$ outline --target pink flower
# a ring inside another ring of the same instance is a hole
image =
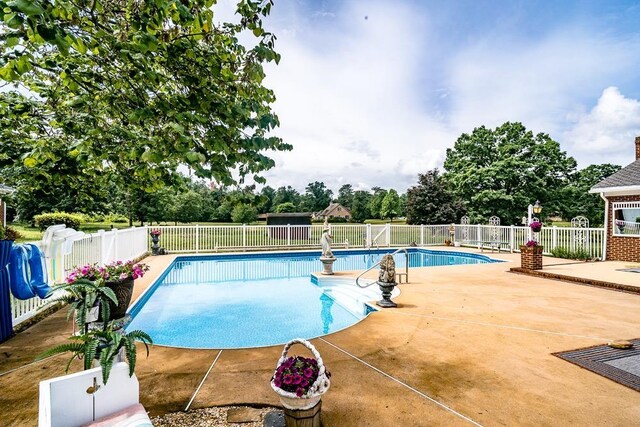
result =
[[[297,397],[301,397],[303,396],[305,391],[302,387],[298,387],[296,390],[296,395]]]
[[[119,275],[119,279],[122,280],[126,280],[128,278],[128,274],[126,273],[122,273]]]

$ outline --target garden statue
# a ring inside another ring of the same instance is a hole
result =
[[[323,227],[323,233],[321,239],[322,253],[322,257],[326,257],[329,258],[334,257],[331,248],[332,240],[332,236],[333,235],[329,234],[330,230],[326,218]]]
[[[324,271],[323,269],[322,274],[329,275],[333,275],[332,266],[336,259],[331,249],[332,240],[332,236],[330,233],[330,229],[326,218],[323,227],[323,233],[320,241],[322,249],[322,253],[319,260],[323,263]]]
[[[375,303],[379,306],[387,308],[392,307],[397,307],[397,304],[390,300],[392,291],[396,284],[395,262],[392,255],[386,253],[380,262],[380,268],[378,280],[377,282],[382,292],[383,299]]]

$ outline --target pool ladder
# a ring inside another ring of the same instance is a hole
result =
[[[403,252],[405,253],[406,260],[405,267],[405,272],[396,273],[397,282],[398,284],[403,283],[402,278],[404,275],[405,281],[404,283],[408,283],[409,261],[409,256],[407,248],[401,248],[391,253],[392,256],[398,253]],[[370,267],[362,272],[356,279],[356,283],[359,287],[364,288],[376,283],[378,281],[374,281],[364,284],[360,284],[359,281],[362,277],[362,276],[376,267],[380,264],[381,259],[374,264]]]

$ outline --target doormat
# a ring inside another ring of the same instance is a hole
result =
[[[633,347],[629,349],[618,349],[612,348],[607,345],[602,345],[575,350],[553,353],[552,354],[562,359],[570,362],[640,392],[640,338],[635,339],[627,340],[633,343]]]

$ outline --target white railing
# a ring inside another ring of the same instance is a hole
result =
[[[83,238],[75,242],[71,253],[57,258],[48,260],[47,264],[50,283],[59,283],[63,281],[67,272],[77,266],[96,263],[102,265],[117,260],[129,261],[144,255],[148,250],[148,231],[146,227],[138,228],[133,227],[129,229],[104,231],[88,234]],[[37,314],[49,306],[54,297],[44,300],[37,297],[26,300],[19,300],[10,295],[10,302],[12,313],[12,321],[14,327]]]
[[[143,255],[151,249],[150,228],[161,229],[160,245],[170,253],[206,253],[222,251],[265,250],[273,249],[302,248],[319,249],[323,226],[318,224],[304,226],[298,225],[274,226],[259,225],[223,226],[210,225],[144,227],[105,231],[89,234],[74,243],[72,252],[61,259],[49,260],[49,274],[54,284],[63,281],[68,271],[76,266],[95,263],[104,264],[117,260],[133,260]],[[335,248],[396,247],[442,245],[447,240],[453,240],[467,246],[481,248],[500,243],[501,247],[516,251],[529,240],[529,228],[520,226],[455,225],[453,237],[449,231],[450,225],[337,224],[330,226]],[[544,227],[536,237],[544,247],[545,253],[549,254],[553,248],[563,247],[572,251],[583,249],[595,258],[602,258],[604,242],[604,228],[578,228]],[[16,300],[11,297],[11,303],[14,326],[32,317],[48,305],[49,301],[36,298],[24,301]]]

